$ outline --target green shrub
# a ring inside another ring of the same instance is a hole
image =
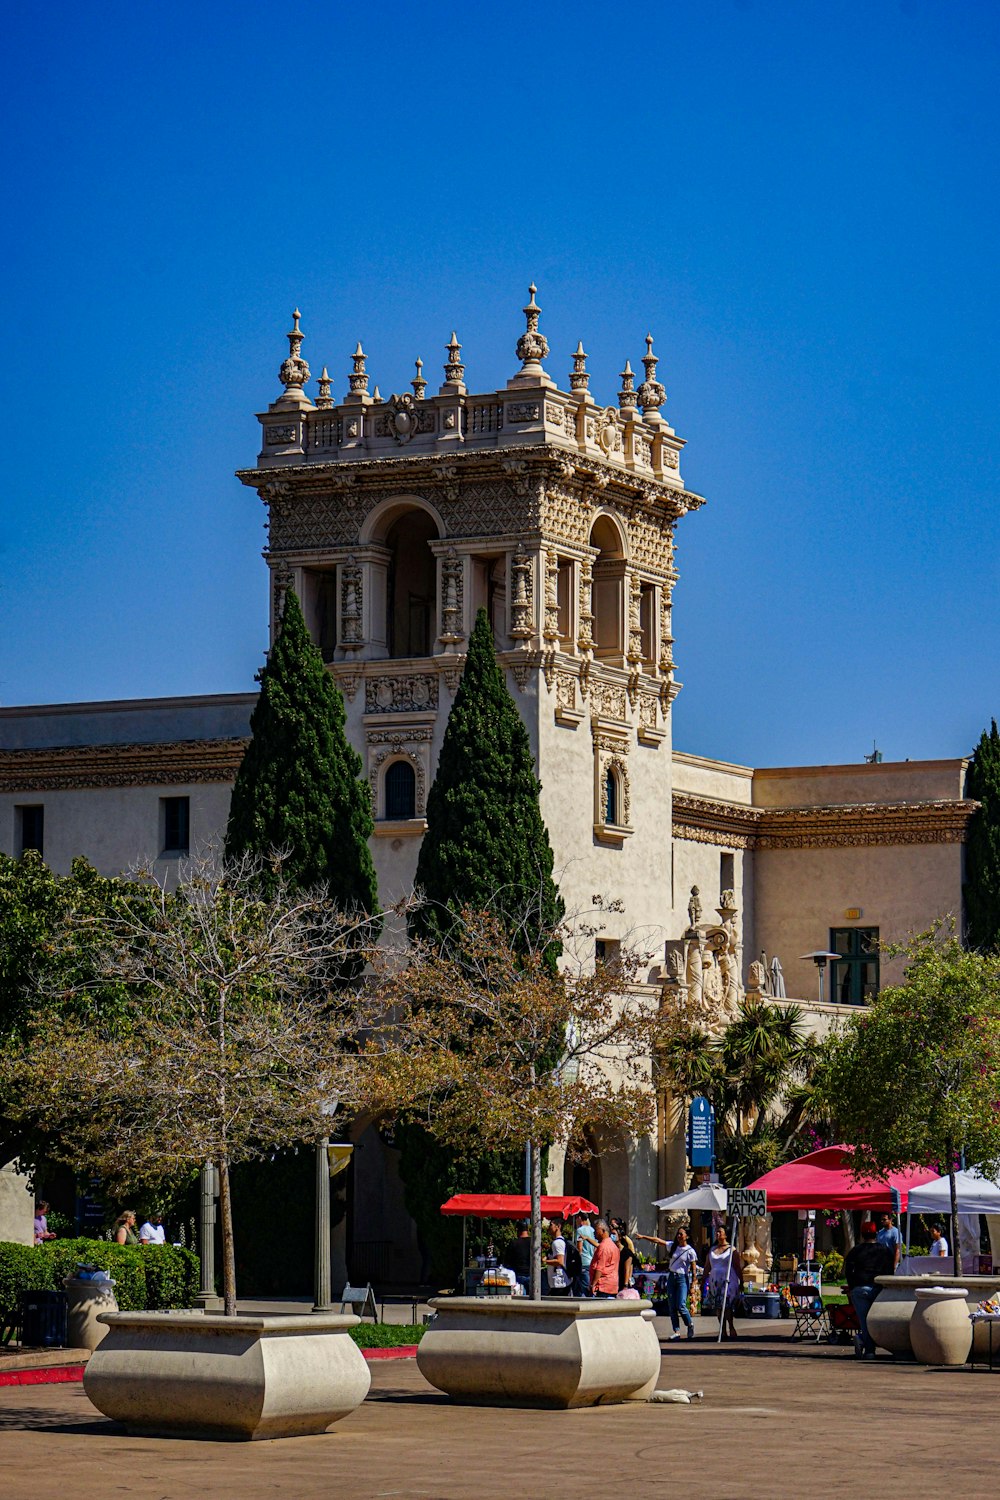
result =
[[[413,1345],[419,1342],[426,1330],[426,1326],[422,1324],[413,1325],[375,1324],[362,1323],[349,1330],[351,1337],[360,1348],[386,1348]]]
[[[844,1257],[838,1250],[830,1250],[823,1261],[823,1282],[839,1282],[843,1275],[844,1269]]]
[[[0,1242],[0,1306],[9,1309],[16,1307],[23,1291],[61,1289],[65,1278],[73,1273],[79,1261],[107,1270],[115,1283],[115,1298],[123,1311],[190,1307],[200,1286],[199,1258],[190,1251],[167,1246],[148,1247],[124,1246],[96,1239],[55,1240],[37,1248]]]

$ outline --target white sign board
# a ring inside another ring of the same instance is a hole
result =
[[[733,1188],[728,1191],[728,1208],[730,1215],[742,1219],[756,1216],[763,1217],[767,1214],[766,1190],[759,1190],[743,1188]]]

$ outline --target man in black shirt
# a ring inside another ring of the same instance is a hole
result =
[[[510,1269],[513,1270],[525,1292],[530,1292],[531,1249],[530,1230],[530,1220],[520,1221],[518,1236],[511,1244],[507,1257]]]
[[[867,1321],[868,1313],[880,1290],[876,1283],[876,1277],[892,1275],[894,1270],[894,1256],[891,1247],[878,1243],[876,1225],[867,1221],[861,1225],[861,1242],[849,1251],[845,1261],[844,1272],[851,1302],[856,1312],[860,1327],[860,1342],[856,1349],[862,1359],[874,1359],[876,1350],[868,1331]]]

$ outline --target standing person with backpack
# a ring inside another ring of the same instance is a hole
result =
[[[579,1219],[574,1238],[575,1245],[580,1257],[581,1267],[579,1281],[574,1288],[576,1296],[583,1297],[591,1297],[590,1280],[590,1265],[597,1246],[597,1239],[591,1226],[589,1214],[584,1213]]]
[[[567,1246],[560,1223],[553,1221],[549,1224],[552,1235],[550,1253],[545,1259],[548,1277],[548,1292],[550,1296],[568,1297],[570,1293],[570,1279],[567,1269]]]
[[[634,1242],[627,1232],[625,1222],[621,1217],[611,1219],[612,1237],[618,1243],[620,1255],[619,1266],[619,1291],[632,1285],[633,1272],[637,1264],[638,1260]]]

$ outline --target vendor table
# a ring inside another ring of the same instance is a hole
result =
[[[974,1326],[979,1323],[986,1323],[988,1327],[988,1345],[987,1368],[990,1373],[994,1371],[993,1329],[995,1324],[1000,1323],[1000,1314],[976,1313],[969,1314]],[[971,1369],[976,1368],[975,1343],[974,1338],[969,1361]]]

